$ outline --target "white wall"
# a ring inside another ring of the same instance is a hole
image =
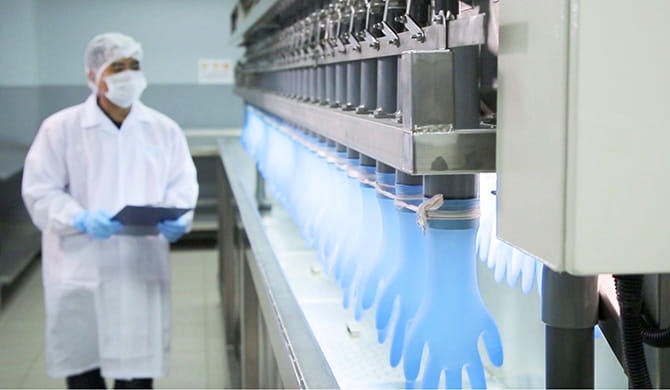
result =
[[[197,84],[197,62],[199,58],[226,58],[237,59],[242,53],[242,49],[231,47],[227,44],[229,33],[229,16],[235,2],[231,0],[118,0],[114,1],[68,0],[33,0],[37,33],[36,40],[39,51],[39,80],[42,85],[85,85],[83,66],[83,52],[91,37],[103,32],[118,31],[131,35],[142,44],[145,52],[143,67],[150,84]]]
[[[0,86],[34,86],[39,84],[37,62],[36,35],[33,14],[33,1],[0,0]]]
[[[144,102],[173,118],[184,127],[236,127],[242,125],[242,100],[234,95],[232,85],[201,85],[197,83],[198,59],[205,58],[238,59],[244,51],[228,44],[230,25],[229,19],[235,0],[0,0],[0,108],[0,141],[29,144],[40,122],[47,116],[58,110],[82,102],[89,92],[85,80],[83,57],[85,47],[92,37],[103,32],[118,31],[134,36],[144,47],[145,55],[142,65],[150,85],[142,97]]]

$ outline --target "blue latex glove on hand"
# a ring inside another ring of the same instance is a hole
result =
[[[168,220],[158,223],[157,226],[160,232],[169,242],[173,243],[180,239],[185,233],[187,228],[187,224],[186,221],[180,218],[175,220]]]
[[[74,219],[74,227],[80,231],[88,234],[95,239],[107,239],[121,230],[123,226],[120,222],[111,220],[112,216],[105,210],[99,210],[93,211],[83,210],[76,215]]]

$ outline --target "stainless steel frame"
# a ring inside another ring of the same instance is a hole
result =
[[[236,92],[250,104],[281,118],[295,125],[309,130],[345,145],[384,163],[409,174],[435,174],[495,172],[495,129],[442,129],[433,127],[424,131],[413,131],[405,128],[392,119],[375,118],[368,115],[359,115],[351,112],[328,108],[256,90],[237,88]],[[405,119],[409,114],[402,113]]]
[[[273,58],[273,61],[258,61],[248,65],[244,65],[243,70],[252,72],[261,71],[271,71],[352,61],[400,55],[403,51],[412,50],[438,50],[447,48],[447,30],[444,24],[424,27],[425,41],[419,41],[412,37],[412,32],[398,33],[396,37],[383,37],[378,39],[374,45],[364,42],[353,44],[341,45],[334,48],[325,46],[301,55],[287,54],[280,58]],[[252,57],[246,58],[250,60],[263,56],[266,52],[261,52]],[[397,43],[391,43],[395,38]]]
[[[231,346],[239,363],[239,382],[232,385],[247,388],[336,388],[337,384],[305,319],[290,289],[266,236],[252,195],[241,182],[246,179],[253,179],[253,172],[239,172],[236,162],[241,160],[241,151],[237,138],[225,138],[220,141],[221,166],[218,173],[220,193],[219,214],[221,230],[220,237],[220,275],[227,343]]]

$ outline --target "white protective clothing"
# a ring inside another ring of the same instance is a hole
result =
[[[188,208],[195,207],[198,191],[196,172],[183,132],[173,120],[139,102],[134,104],[119,131],[97,105],[95,95],[91,95],[84,103],[55,113],[44,121],[26,158],[23,180],[23,199],[34,222],[42,231],[42,256],[46,311],[46,353],[47,373],[54,377],[64,377],[100,367],[104,376],[112,378],[152,378],[164,376],[167,370],[170,327],[169,262],[169,244],[162,235],[148,236],[115,235],[105,240],[96,240],[74,228],[74,216],[82,210],[107,210],[114,215],[126,205],[164,204]]]
[[[141,45],[131,37],[120,33],[111,32],[98,35],[93,38],[86,47],[84,58],[85,70],[87,74],[92,71],[95,75],[95,82],[92,82],[87,76],[88,84],[94,95],[97,94],[99,81],[102,73],[112,62],[124,58],[134,58],[142,62],[143,52]]]
[[[108,76],[104,79],[108,87],[108,91],[104,94],[111,102],[120,107],[127,108],[137,101],[138,101],[147,84],[146,80],[142,71],[132,70],[127,70],[125,71]]]

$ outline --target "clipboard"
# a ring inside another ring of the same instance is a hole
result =
[[[187,212],[193,210],[189,208],[159,207],[153,206],[136,206],[128,205],[111,218],[113,220],[121,222],[124,226],[117,234],[126,235],[156,235],[160,232],[156,226],[159,222],[167,220],[173,220],[178,218]]]

